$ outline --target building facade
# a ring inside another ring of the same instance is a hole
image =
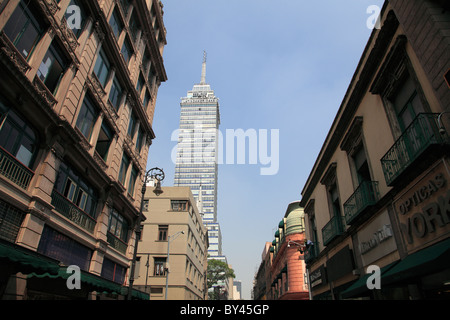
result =
[[[4,75],[0,80],[0,207],[0,236],[1,240],[0,295],[3,299],[70,299],[123,298],[126,294],[130,262],[134,252],[135,229],[141,201],[140,190],[145,172],[149,147],[155,136],[152,127],[156,97],[160,84],[167,79],[162,58],[163,50],[166,43],[161,1],[4,0],[0,2],[0,69]],[[68,290],[65,280],[70,276],[69,267],[79,268],[81,275],[81,289]]]
[[[261,264],[255,277],[255,282],[253,292],[254,300],[309,300],[309,294],[304,257],[306,248],[304,213],[303,209],[299,205],[300,201],[296,201],[289,204],[284,217],[279,223],[272,243],[267,243],[263,252]]]
[[[168,285],[167,300],[205,300],[207,296],[206,279],[208,238],[207,233],[192,193],[189,187],[162,187],[163,193],[159,196],[154,195],[152,190],[147,189],[144,202],[144,213],[146,220],[142,223],[143,231],[138,247],[138,259],[136,271],[137,276],[135,281],[136,287],[143,291],[150,293],[150,300],[163,300],[166,296],[166,283],[168,275]]]
[[[450,87],[447,81],[450,67],[449,37],[450,13],[448,5],[438,1],[392,1],[386,1],[381,12],[381,28],[373,30],[356,71],[326,139],[302,192],[301,206],[305,208],[308,239],[314,243],[306,258],[312,297],[317,299],[448,299],[450,272],[449,183],[450,179],[449,138]]]

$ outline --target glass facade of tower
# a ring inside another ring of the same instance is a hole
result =
[[[204,82],[205,61],[203,65],[202,81],[194,86],[192,90],[187,92],[187,96],[181,99],[181,112],[174,182],[174,186],[189,186],[202,212],[204,225],[208,228],[210,245],[208,251],[211,256],[221,256],[221,241],[220,228],[217,222],[217,209],[218,153],[218,143],[220,118],[219,107],[219,101],[210,86]]]

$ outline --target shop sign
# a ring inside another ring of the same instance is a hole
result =
[[[354,268],[354,262],[353,255],[352,251],[348,245],[342,249],[330,258],[328,260],[326,264],[327,268],[327,275],[330,282],[338,279],[352,272]]]
[[[416,184],[416,185],[395,201],[394,206],[399,218],[400,228],[408,251],[434,240],[450,232],[450,192],[448,182],[445,175],[439,170],[433,170]]]
[[[360,242],[359,246],[361,254],[365,254],[376,247],[383,242],[392,237],[393,233],[390,225],[384,225],[383,227],[378,230],[373,234],[372,238],[367,241],[364,241]]]
[[[394,232],[387,208],[378,213],[374,219],[367,225],[357,233],[357,243],[355,243],[359,249],[359,254],[362,260],[363,266],[367,266],[396,250],[397,248],[395,240],[393,236]]]
[[[327,283],[326,280],[326,274],[324,266],[323,265],[314,271],[310,273],[310,283],[312,288]]]

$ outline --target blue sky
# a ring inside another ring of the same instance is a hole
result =
[[[168,79],[159,89],[153,126],[156,136],[149,153],[148,168],[156,166],[164,169],[166,176],[163,186],[172,186],[175,166],[170,155],[177,142],[171,140],[172,132],[179,127],[180,99],[200,80],[203,49],[208,55],[206,79],[220,100],[221,124],[220,129],[225,135],[226,129],[266,129],[279,129],[279,170],[276,175],[260,176],[261,164],[224,164],[219,166],[218,197],[218,219],[222,229],[223,251],[236,273],[236,279],[242,281],[243,299],[249,299],[254,275],[260,263],[265,241],[273,241],[275,229],[285,213],[288,203],[301,199],[301,192],[351,80],[371,32],[366,23],[371,14],[366,9],[373,4],[382,7],[384,0],[305,1],[295,0],[164,0],[164,20],[167,31],[167,44],[163,56]]]

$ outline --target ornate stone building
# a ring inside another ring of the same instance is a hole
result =
[[[450,88],[449,84],[450,60],[449,42],[450,12],[448,1],[422,0],[390,0],[385,2],[380,17],[380,28],[373,31],[327,137],[303,189],[301,202],[306,214],[306,235],[314,244],[306,257],[312,299],[448,299],[450,275],[450,206],[450,177],[449,138]]]
[[[304,259],[307,248],[305,236],[305,230],[304,211],[299,205],[299,200],[289,204],[283,219],[279,222],[274,235],[275,239],[270,243],[266,243],[262,256],[262,260],[255,277],[253,292],[253,298],[256,300],[309,300],[309,291],[306,274],[306,267]]]
[[[146,170],[148,150],[155,135],[152,128],[156,97],[160,84],[167,80],[162,55],[166,42],[162,3],[157,0],[138,1],[124,0],[81,1],[77,0],[1,0],[0,5],[0,99],[0,295],[3,299],[73,298],[88,299],[109,297],[120,298],[125,295],[135,240],[135,226],[139,213],[141,198],[140,190]],[[77,266],[81,274],[81,287],[77,290],[68,290],[66,280],[71,274],[67,266]],[[135,290],[134,296],[143,297]]]

